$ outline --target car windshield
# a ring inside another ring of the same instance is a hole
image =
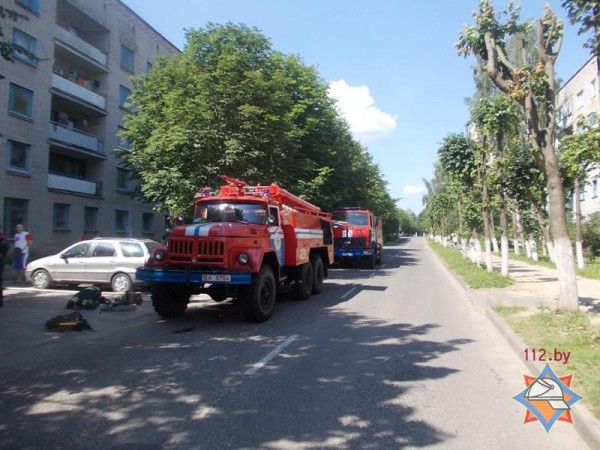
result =
[[[337,211],[332,214],[333,220],[340,221],[348,222],[356,226],[364,226],[368,225],[368,217],[367,213],[363,212],[355,212],[341,211]]]
[[[265,205],[254,203],[229,203],[219,202],[217,203],[202,203],[197,205],[193,221],[194,223],[209,222],[239,222],[259,224],[267,224],[267,209]]]

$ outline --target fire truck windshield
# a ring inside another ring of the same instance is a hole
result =
[[[267,225],[267,211],[266,206],[254,203],[234,203],[216,202],[214,203],[201,203],[197,205],[193,221],[194,223],[209,222],[236,222],[260,224]]]
[[[337,211],[332,214],[332,219],[335,221],[341,221],[350,223],[356,226],[368,226],[368,216],[366,212]]]

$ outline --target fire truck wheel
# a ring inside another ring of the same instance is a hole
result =
[[[276,281],[272,269],[268,266],[263,266],[258,274],[254,279],[251,285],[245,286],[240,290],[241,303],[246,319],[252,322],[262,322],[269,319],[275,306],[276,298]]]
[[[377,255],[375,263],[378,265],[382,264],[383,253],[382,255],[383,250],[380,247],[377,251]]]
[[[298,268],[298,275],[293,287],[293,295],[295,299],[302,300],[307,300],[310,296],[314,286],[314,274],[313,267],[312,263],[305,263]]]
[[[190,294],[183,288],[165,283],[154,283],[152,287],[152,303],[156,313],[162,317],[166,318],[179,317],[185,312],[189,300]]]
[[[315,254],[311,259],[311,263],[313,267],[314,278],[314,282],[312,288],[312,294],[318,294],[322,291],[323,287],[324,275],[324,267],[322,259],[319,254]]]

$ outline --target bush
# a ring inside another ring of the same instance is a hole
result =
[[[583,224],[583,239],[586,259],[590,260],[600,257],[600,212],[595,212],[586,219]]]

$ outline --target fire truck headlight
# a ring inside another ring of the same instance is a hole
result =
[[[154,256],[155,260],[159,262],[163,260],[165,256],[164,251],[164,250],[159,249],[155,251]]]
[[[249,259],[249,257],[247,253],[240,253],[238,257],[238,261],[239,263],[244,265],[248,263]]]

